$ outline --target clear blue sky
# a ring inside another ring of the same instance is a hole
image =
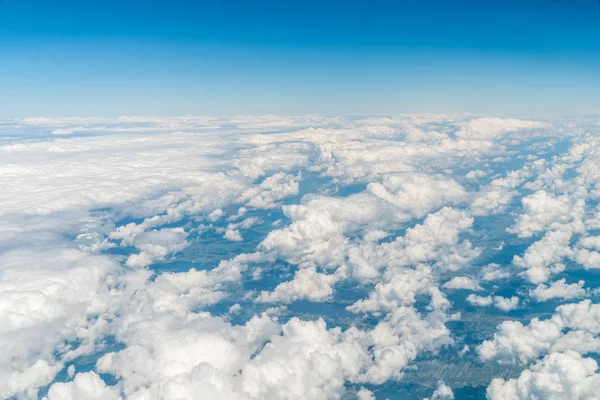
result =
[[[252,1],[116,0],[5,0],[0,3],[0,119],[33,116],[112,116],[130,114],[174,115],[179,114],[390,114],[420,112],[467,112],[522,115],[600,112],[600,4],[595,0],[533,0],[397,1],[256,0]]]

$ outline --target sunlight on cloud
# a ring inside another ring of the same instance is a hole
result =
[[[599,213],[600,187],[600,141],[586,119],[533,121],[463,115],[409,115],[393,117],[152,117],[25,119],[9,125],[14,132],[0,141],[0,219],[0,397],[26,399],[194,399],[200,392],[205,399],[326,399],[361,398],[452,399],[474,393],[491,399],[592,398],[599,381],[594,356],[600,349],[600,315],[594,270],[600,267]],[[471,370],[458,374],[459,362],[470,363]]]

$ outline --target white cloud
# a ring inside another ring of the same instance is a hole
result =
[[[600,341],[596,337],[600,332],[600,305],[592,304],[588,299],[579,303],[563,305],[557,307],[553,316],[545,321],[534,317],[526,327],[517,321],[506,321],[499,325],[493,339],[484,341],[477,349],[480,357],[483,361],[492,360],[515,363],[519,362],[524,364],[553,349],[559,351],[572,350],[581,352],[594,351],[600,348]]]
[[[361,387],[357,394],[357,396],[358,400],[374,400],[376,399],[373,393],[369,390],[363,387]]]
[[[573,233],[571,229],[567,227],[561,229],[548,232],[538,241],[532,244],[525,252],[523,256],[514,256],[513,263],[518,266],[525,269],[524,274],[531,283],[541,283],[547,281],[553,272],[558,272],[563,269],[559,262],[564,258],[572,255],[572,250],[569,246]],[[557,271],[556,266],[559,267]]]
[[[118,390],[107,386],[103,380],[94,372],[77,373],[73,381],[62,383],[56,383],[51,386],[44,400],[78,400],[82,399],[91,400],[122,400]]]
[[[522,199],[524,213],[520,215],[514,228],[508,230],[515,233],[520,237],[530,237],[535,234],[556,226],[569,223],[574,220],[579,220],[583,217],[585,202],[583,199],[574,200],[565,195],[559,196],[553,196],[542,190]]]
[[[88,318],[89,314],[102,314],[107,312],[111,275],[117,270],[118,264],[106,256],[92,255],[72,249],[39,248],[35,251],[19,249],[3,253],[0,257],[0,271],[2,278],[0,285],[0,340],[4,349],[0,355],[0,397],[8,398],[20,392],[30,392],[34,398],[35,388],[48,384],[62,368],[65,360],[72,359],[77,355],[94,349],[96,337],[104,332],[105,322],[103,318]],[[63,342],[81,340],[78,348],[64,346]]]
[[[243,237],[239,231],[240,230],[234,229],[227,229],[223,237],[228,240],[233,241],[243,241]]]
[[[506,269],[497,264],[489,264],[482,269],[481,274],[481,279],[486,282],[499,280],[508,278],[512,275]]]
[[[596,362],[590,358],[584,358],[576,352],[567,352],[565,353],[551,353],[529,369],[523,371],[517,379],[511,379],[506,381],[502,379],[494,379],[487,390],[487,398],[491,400],[546,399],[560,400],[579,399],[598,399],[597,389],[600,385],[600,375],[596,373],[598,367]]]
[[[546,301],[552,299],[559,298],[567,300],[585,296],[586,294],[586,290],[582,288],[585,282],[581,280],[576,283],[571,284],[567,284],[564,278],[547,285],[540,284],[533,290],[529,292],[530,296],[534,298],[538,301]]]
[[[164,229],[143,232],[135,236],[133,244],[141,253],[132,255],[126,260],[126,265],[130,267],[143,268],[158,260],[163,260],[168,256],[184,249],[190,244],[186,240],[188,233],[182,228],[162,228]]]
[[[515,296],[509,298],[505,298],[501,296],[485,296],[487,297],[479,296],[474,294],[470,294],[467,298],[467,301],[471,304],[475,306],[481,307],[485,307],[493,305],[500,310],[506,312],[510,311],[516,308],[519,302],[519,298]]]
[[[491,296],[483,297],[478,295],[472,294],[470,294],[467,298],[468,302],[473,305],[482,307],[489,306],[493,304],[493,300]]]
[[[450,312],[452,304],[439,289],[439,277],[462,269],[489,248],[484,237],[475,248],[467,238],[475,221],[471,214],[482,216],[505,209],[519,193],[524,182],[546,168],[543,160],[528,161],[523,168],[497,179],[488,160],[515,155],[505,153],[512,131],[543,128],[539,122],[429,115],[369,119],[308,117],[122,117],[118,119],[34,119],[18,122],[48,133],[0,145],[0,172],[5,196],[0,196],[0,342],[8,344],[0,359],[0,397],[37,398],[39,388],[52,383],[47,400],[77,398],[150,400],[164,398],[247,399],[277,398],[332,399],[344,397],[347,384],[368,385],[402,378],[403,371],[423,352],[435,356],[441,348],[455,343],[447,322],[459,316]],[[241,240],[243,231],[263,221],[243,216],[258,208],[277,215],[281,201],[303,194],[301,203],[281,208],[290,221],[269,232],[256,253],[246,253],[245,243],[228,243],[238,255],[201,270],[170,272],[153,271],[145,267],[183,251],[196,222],[218,223],[209,227],[228,239]],[[359,322],[363,313],[376,322],[342,330],[319,319],[305,321],[294,316],[280,324],[275,307],[238,325],[232,323],[261,305],[240,306],[241,299],[280,303],[302,300],[319,301],[332,299],[340,281],[366,290],[366,294],[349,307]],[[531,352],[537,357],[550,349],[593,349],[595,330],[571,319],[558,327],[559,335],[547,346]],[[520,267],[552,272],[563,257],[571,257],[566,239],[558,237],[523,254]],[[276,262],[285,261],[298,268],[292,281],[276,282],[272,291],[241,290],[245,279],[258,278]],[[505,269],[488,268],[476,279],[459,276],[445,283],[444,288],[479,290],[478,282],[507,277]],[[80,356],[102,354],[107,337],[114,337],[123,348],[102,356],[93,371],[76,374],[73,365]],[[537,224],[522,229],[558,232],[553,223],[564,222],[560,213],[548,218],[533,218]],[[487,171],[495,180],[472,193],[460,183],[484,174],[470,171]],[[314,174],[327,183],[311,194],[301,193],[300,179]],[[203,310],[229,297],[234,304],[222,318]],[[562,170],[558,167],[534,183],[554,198],[561,198],[546,185]],[[489,296],[490,303],[507,310],[517,305],[518,300]],[[562,188],[574,205],[585,196],[567,185]],[[114,387],[106,386],[97,373],[112,373],[119,383]],[[53,383],[56,374],[67,367],[71,382]],[[433,398],[452,398],[448,385],[440,385]],[[343,194],[344,185],[354,183],[363,191],[350,195]],[[593,187],[593,165],[585,165],[586,185]],[[494,343],[489,359],[510,351]],[[573,149],[568,157],[585,156],[590,149]],[[357,394],[365,399],[374,397],[364,388]],[[557,242],[564,247],[547,256]],[[232,207],[240,207],[221,224]],[[588,248],[584,241],[574,254]],[[51,132],[78,135],[57,137]],[[580,232],[572,219],[570,229]]]
[[[327,274],[319,273],[313,268],[306,268],[297,271],[292,281],[280,283],[273,292],[263,291],[255,301],[268,303],[273,302],[282,302],[287,303],[301,299],[306,299],[312,301],[323,301],[329,299],[333,293],[333,285],[344,276],[343,268],[338,269],[335,274]]]
[[[482,290],[481,286],[475,281],[468,277],[461,276],[453,278],[449,281],[445,283],[442,287],[448,289],[464,289],[468,290],[477,291]]]
[[[464,188],[459,184],[453,180],[443,176],[434,176],[412,173],[414,174],[392,175],[386,175],[382,183],[369,183],[368,190],[376,196],[398,207],[399,211],[407,213],[415,217],[423,217],[430,211],[445,205],[463,203],[467,198],[467,194]]]
[[[456,136],[463,139],[485,140],[497,138],[499,136],[506,133],[532,129],[539,129],[547,127],[547,123],[538,121],[531,121],[508,118],[487,117],[472,120],[465,124],[460,130],[456,132]]]
[[[499,296],[495,296],[494,299],[494,306],[500,310],[506,312],[510,311],[514,309],[518,306],[519,302],[519,298],[517,296],[513,296],[510,298],[506,298]]]
[[[252,207],[262,209],[270,209],[277,207],[277,202],[288,197],[299,194],[299,184],[298,182],[301,178],[300,174],[295,176],[279,172],[269,177],[259,184],[252,187],[243,192],[238,201],[245,202],[247,207]]]
[[[450,387],[446,385],[442,382],[440,382],[437,389],[436,389],[432,395],[431,400],[453,400],[454,396],[453,392]]]

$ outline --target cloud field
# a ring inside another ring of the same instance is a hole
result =
[[[0,132],[0,398],[64,400],[312,399],[598,399],[600,348],[600,141],[598,120],[584,117],[536,120],[460,115],[406,115],[395,117],[149,117],[33,119],[1,121]]]

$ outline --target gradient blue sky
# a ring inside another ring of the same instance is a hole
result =
[[[23,0],[0,1],[0,118],[35,116],[221,114],[389,114],[423,112],[467,112],[521,115],[591,113],[600,112],[600,5],[596,0],[332,1],[256,1]]]

